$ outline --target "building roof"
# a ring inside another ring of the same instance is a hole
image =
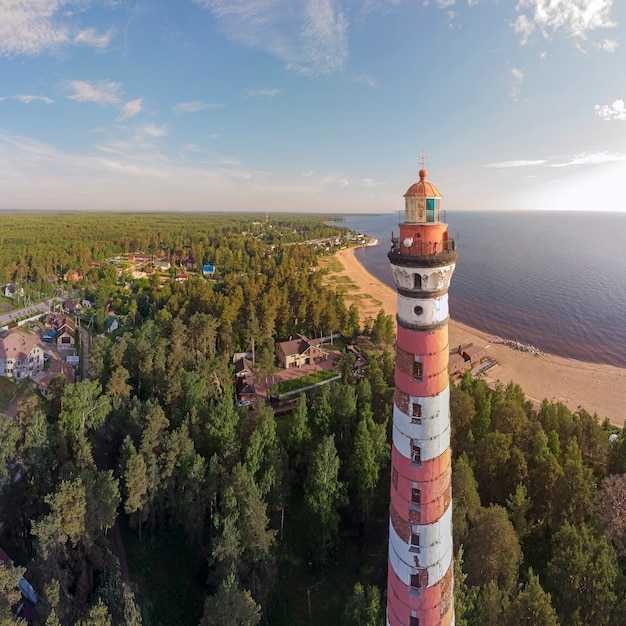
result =
[[[296,334],[295,337],[287,341],[281,342],[279,344],[282,350],[285,355],[302,354],[312,347],[316,347],[319,349],[320,339],[307,339],[304,335]]]
[[[68,301],[65,301],[63,306],[65,310],[70,311],[74,311],[79,310],[83,307],[80,304],[75,301],[71,300],[66,300]]]
[[[472,343],[470,343],[462,347],[461,352],[472,360],[476,357],[484,355],[484,347],[475,345]]]
[[[250,375],[245,375],[247,376],[237,379],[236,385],[236,389],[239,396],[244,395],[251,395],[256,394],[256,391],[253,377]]]
[[[0,358],[22,360],[26,358],[35,348],[39,347],[38,343],[28,335],[20,332],[15,332],[8,335],[0,340]]]
[[[442,196],[433,183],[427,182],[426,178],[428,173],[424,168],[419,171],[420,181],[413,184],[407,191],[404,196],[405,197],[415,196],[422,197],[435,197],[439,198]]]
[[[44,321],[44,325],[48,326],[57,332],[61,332],[67,327],[72,333],[75,329],[75,323],[72,319],[62,315],[55,313],[49,313],[46,317]]]
[[[244,357],[237,360],[234,364],[234,371],[236,375],[248,372],[253,372],[253,366],[252,362],[248,359]]]
[[[450,373],[456,373],[460,371],[470,364],[466,362],[462,355],[457,352],[453,352],[455,353],[450,353],[449,358],[448,369]]]

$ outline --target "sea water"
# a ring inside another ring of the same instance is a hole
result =
[[[575,359],[626,367],[626,214],[599,212],[503,212],[447,212],[446,219],[451,237],[455,238],[459,255],[449,293],[450,311],[453,319],[491,334],[533,345],[547,352]],[[378,239],[379,246],[357,249],[356,256],[369,272],[391,287],[395,287],[387,255],[392,232],[398,235],[398,223],[404,219],[401,212],[387,215],[349,216],[340,224]]]

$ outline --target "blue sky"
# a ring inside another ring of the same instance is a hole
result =
[[[440,188],[446,209],[543,209],[626,210],[626,1],[617,0],[0,0],[0,209],[184,210],[379,213],[402,209],[404,192],[418,177],[420,155],[427,155],[428,178]]]

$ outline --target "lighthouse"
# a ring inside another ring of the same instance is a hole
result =
[[[399,224],[399,237],[392,236],[392,247],[388,254],[397,290],[397,343],[396,348],[389,536],[387,626],[448,626],[454,623],[449,381],[448,374],[449,347],[448,338],[448,290],[457,257],[454,240],[449,237],[446,223],[441,221],[441,196],[436,186],[427,181],[427,171],[421,169],[418,181],[409,188],[405,195],[404,221]]]

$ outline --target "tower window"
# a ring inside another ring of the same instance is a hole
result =
[[[415,361],[413,363],[413,371],[412,375],[413,379],[422,380],[423,372],[423,365],[421,362]]]
[[[409,626],[419,626],[419,618],[412,616],[410,618]]]
[[[416,488],[412,488],[411,497],[411,501],[416,504],[420,504],[421,496],[421,494],[420,489]]]
[[[423,307],[419,306],[415,306],[414,311],[415,314],[417,315],[421,315],[423,312]]]
[[[418,532],[412,532],[411,535],[410,542],[412,547],[417,547],[418,549],[420,544],[419,541],[420,537]]]
[[[431,223],[439,221],[439,203],[437,199],[427,199],[426,204],[426,221]]]
[[[414,402],[413,404],[412,402],[412,416],[413,418],[417,418],[421,417],[421,405],[418,403]]]
[[[411,451],[412,457],[412,462],[417,464],[421,463],[421,448],[414,443],[416,442],[412,442],[412,447]]]
[[[420,274],[416,272],[413,276],[414,282],[414,289],[421,289],[422,287],[422,278]]]
[[[426,588],[428,585],[428,570],[425,568],[420,568],[415,574],[411,574],[410,580],[410,584],[411,588],[416,589]]]

